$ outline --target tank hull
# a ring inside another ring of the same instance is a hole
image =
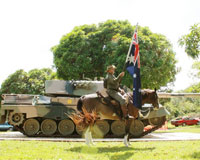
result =
[[[7,94],[3,95],[3,100],[1,106],[1,123],[7,121],[22,133],[28,136],[40,137],[44,136],[51,137],[82,137],[84,130],[80,126],[76,126],[70,118],[71,114],[77,114],[77,103],[80,97],[81,96],[87,94],[94,93],[99,90],[103,91],[103,82],[101,81],[88,82],[82,81],[73,82],[59,81],[50,81],[46,83],[46,96],[38,95],[16,94]],[[141,137],[154,131],[161,127],[165,123],[166,117],[169,113],[164,107],[158,109],[154,109],[150,107],[146,115],[141,114],[137,120],[130,119],[131,126],[130,131],[132,137]],[[125,132],[124,122],[120,120],[115,120],[106,119],[102,120],[99,120],[95,123],[94,128],[92,133],[94,137],[108,137],[112,138],[116,137],[124,137]],[[145,127],[150,126],[148,125],[152,126],[150,130],[145,130]],[[56,85],[58,88],[56,91]]]
[[[75,138],[82,137],[82,133],[85,131],[80,130],[73,122],[70,118],[69,115],[77,113],[76,105],[79,99],[80,98],[68,97],[41,97],[39,98],[37,103],[33,104],[34,99],[37,95],[31,96],[29,97],[30,101],[26,101],[26,103],[20,102],[19,97],[24,98],[24,97],[28,95],[6,95],[5,100],[2,104],[1,113],[2,117],[4,117],[4,121],[8,121],[8,123],[14,126],[22,133],[28,136],[41,137],[45,136],[48,137],[68,137]],[[168,113],[167,114],[165,107],[158,108],[160,109],[150,111],[147,117],[141,115],[137,121],[133,120],[130,120],[133,127],[131,132],[133,137],[141,137],[148,134],[144,129],[148,125],[154,126],[150,129],[153,130],[157,129],[163,125],[165,121],[165,117]],[[100,132],[97,128],[93,130],[94,137],[105,137],[114,138],[121,137],[125,134],[125,130],[124,126],[123,121],[118,120],[114,120],[104,119],[99,121],[96,127],[100,127]],[[40,101],[40,98],[46,99],[45,102]],[[139,131],[137,131],[133,128],[139,128]],[[157,123],[157,118],[161,122]],[[18,96],[17,103],[16,100],[16,96]],[[102,132],[102,136],[98,134]],[[10,100],[11,98],[15,100]],[[33,126],[32,128],[29,126]]]

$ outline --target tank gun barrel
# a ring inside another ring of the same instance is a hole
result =
[[[200,93],[169,93],[159,92],[157,93],[159,98],[170,98],[183,97],[192,98],[196,98],[200,97]]]

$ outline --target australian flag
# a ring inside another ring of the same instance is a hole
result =
[[[126,64],[126,68],[127,70],[133,78],[133,105],[139,109],[143,108],[142,107],[141,89],[140,69],[140,62],[139,47],[137,33],[137,26],[136,29],[134,33],[132,41],[130,46],[128,56],[127,54]]]

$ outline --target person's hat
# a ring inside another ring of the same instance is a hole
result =
[[[114,65],[109,65],[111,66],[108,66],[106,71],[107,73],[110,69],[114,68],[112,69],[116,69],[116,66]]]

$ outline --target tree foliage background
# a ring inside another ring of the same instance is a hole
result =
[[[46,80],[54,79],[56,76],[56,75],[52,70],[48,68],[43,68],[45,69],[34,69],[29,71],[28,73],[21,69],[22,70],[17,70],[16,72],[12,74],[2,83],[0,91],[0,94],[12,94],[10,93],[19,94],[44,94],[44,85]]]
[[[174,98],[164,104],[169,110],[171,114],[171,118],[185,115],[197,117],[200,117],[200,102],[199,98]],[[199,24],[194,24],[190,29],[190,33],[182,36],[179,40],[179,45],[185,47],[185,51],[188,55],[194,59],[198,59],[199,58],[200,50],[200,24],[198,23]],[[198,61],[196,61],[192,66],[193,69],[192,70],[190,76],[196,79],[199,79],[200,77],[200,62]],[[200,83],[196,83],[194,84],[182,91],[179,92],[194,93],[200,93]]]
[[[188,115],[188,116],[195,117],[199,117],[200,119],[200,99],[198,98],[188,98],[183,97],[179,98],[173,98],[166,102],[164,105],[170,112],[171,113],[170,118],[171,118]],[[194,84],[184,90],[183,90],[179,92],[188,93],[200,93],[200,83],[195,83],[197,84]],[[191,76],[195,78],[200,78],[200,62],[196,61],[193,65],[192,67],[193,69],[191,72]]]
[[[17,94],[40,94],[40,95],[44,94],[45,88],[45,81],[47,80],[54,79],[57,77],[55,72],[48,68],[45,68],[41,69],[34,69],[29,71],[28,73],[21,69],[10,75],[8,77],[1,85],[0,92],[0,108],[1,106],[1,102],[2,98],[1,95],[4,94],[12,94],[10,93]]]
[[[135,27],[131,25],[128,21],[123,21],[109,20],[103,23],[88,25],[77,26],[73,30],[62,37],[59,44],[51,48],[54,56],[54,63],[57,70],[58,77],[67,80],[75,79],[73,80],[83,79],[83,77],[94,79],[95,77],[99,78],[105,76],[105,70],[108,65],[113,64],[117,66],[116,74],[122,71],[131,40]],[[141,67],[141,72],[142,88],[159,88],[166,85],[168,83],[174,81],[175,75],[177,71],[175,66],[176,62],[175,58],[175,54],[170,43],[165,36],[160,34],[152,33],[148,27],[143,27],[139,26],[138,33],[140,49]],[[132,79],[127,73],[123,79],[122,83],[130,87],[132,86]]]
[[[118,74],[122,71],[131,40],[135,27],[131,25],[128,21],[123,21],[109,20],[100,24],[84,25],[75,27],[73,30],[62,37],[59,44],[51,48],[54,56],[54,63],[58,73],[54,73],[51,69],[46,68],[42,69],[34,69],[28,72],[28,73],[23,70],[18,70],[7,78],[2,84],[0,90],[0,96],[2,93],[29,94],[44,94],[44,84],[46,80],[53,79],[58,77],[65,80],[79,80],[85,77],[93,79],[96,77],[99,78],[105,76],[105,70],[108,65],[113,64],[117,66],[116,74]],[[138,33],[140,49],[141,67],[141,72],[142,88],[159,88],[167,85],[167,83],[175,81],[175,74],[177,73],[175,56],[175,52],[173,51],[172,46],[165,36],[157,33],[152,33],[148,27],[143,27],[139,26]],[[196,98],[175,98],[170,100],[161,100],[161,102],[171,113],[170,118],[181,116],[188,114],[197,115],[200,117],[200,100]],[[179,45],[184,46],[186,53],[194,59],[199,58],[200,48],[200,24],[194,24],[190,29],[190,33],[182,36],[179,40]],[[180,92],[200,93],[200,83],[197,83]],[[196,78],[200,78],[200,62],[196,61],[193,65],[193,69],[197,71],[192,73],[192,76]],[[121,82],[129,87],[132,87],[132,79],[127,73]]]
[[[191,26],[190,31],[190,33],[182,36],[179,40],[179,44],[180,46],[184,46],[185,47],[185,51],[188,55],[194,59],[197,59],[199,57],[200,51],[200,23],[198,23]]]

